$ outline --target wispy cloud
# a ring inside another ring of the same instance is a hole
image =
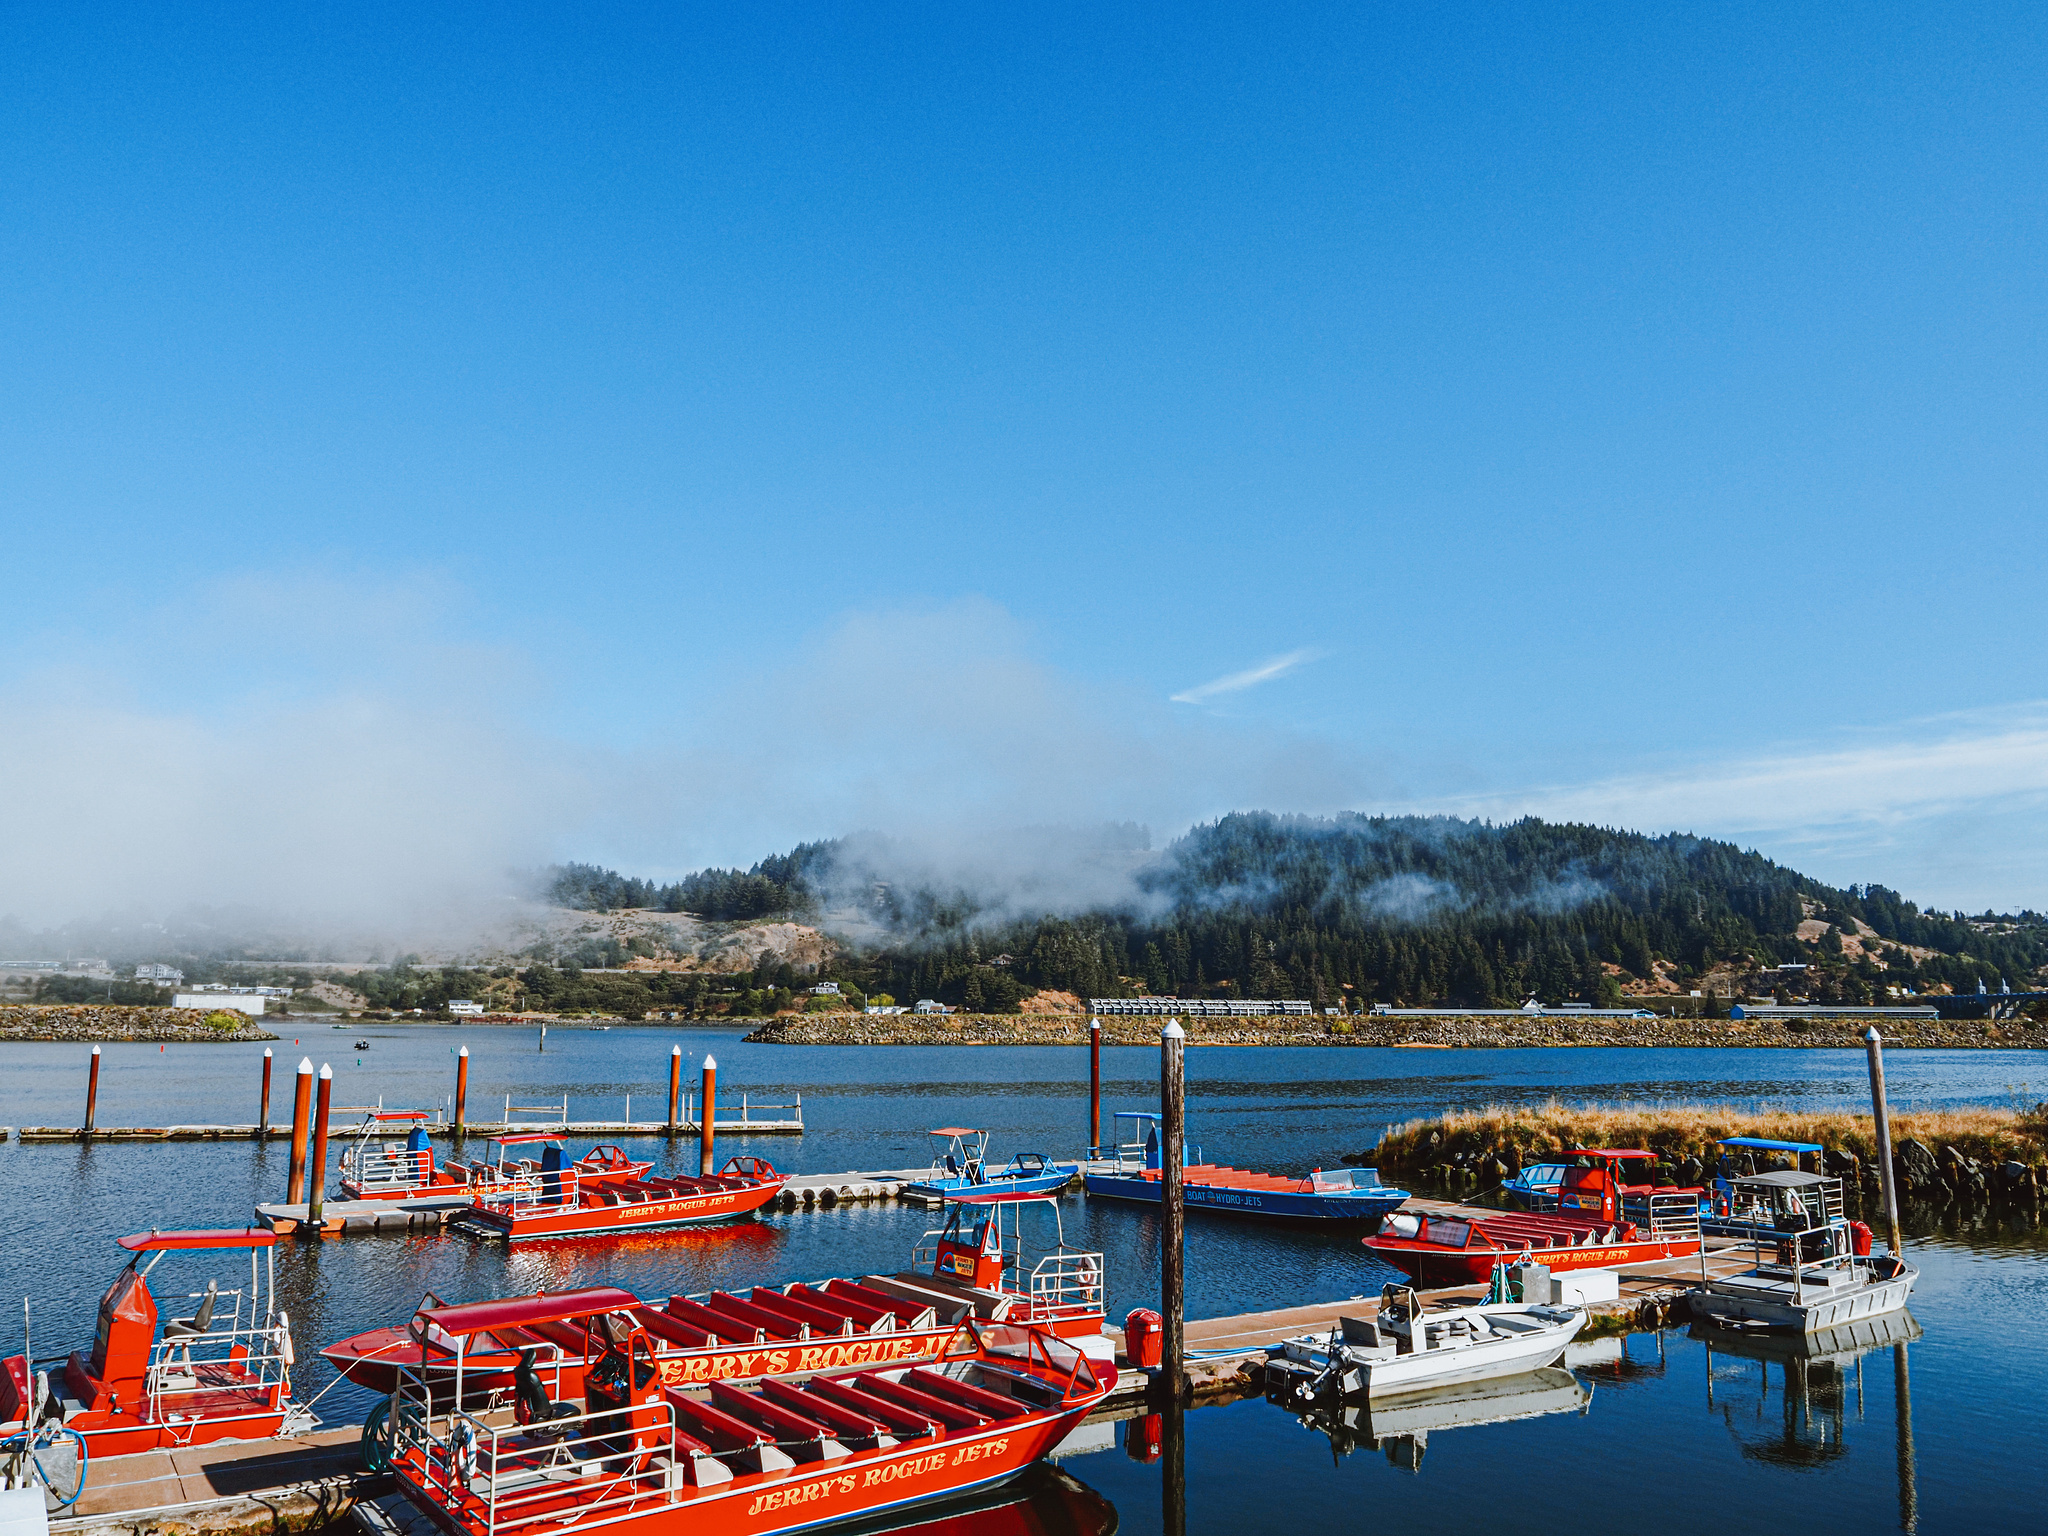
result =
[[[1283,676],[1303,665],[1319,659],[1323,653],[1312,649],[1300,649],[1273,658],[1255,667],[1225,675],[1170,696],[1172,703],[1198,704],[1220,695],[1242,691]]]
[[[1910,721],[1846,746],[1798,747],[1695,765],[1661,774],[1637,774],[1470,797],[1449,806],[1464,814],[1503,819],[1528,814],[1650,831],[1680,830],[1744,841],[1818,876],[1839,882],[1879,881],[1948,905],[2038,904],[2044,892],[2040,859],[2048,840],[2048,702]]]

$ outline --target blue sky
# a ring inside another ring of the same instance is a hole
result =
[[[445,11],[366,7],[10,11],[0,29],[0,493],[11,577],[0,621],[0,709],[16,722],[0,876],[31,907],[155,887],[231,842],[302,878],[384,837],[438,868],[580,854],[665,872],[871,824],[970,842],[1016,825],[1129,816],[1164,833],[1235,806],[1536,812],[1732,836],[1832,880],[1880,880],[1942,905],[2048,906],[2048,684],[2042,680],[2045,44],[2037,8],[1369,8],[759,8]]]

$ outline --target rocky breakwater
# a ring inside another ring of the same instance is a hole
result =
[[[1378,1166],[1383,1176],[1432,1179],[1447,1187],[1477,1193],[1496,1187],[1528,1163],[1556,1159],[1578,1147],[1641,1147],[1657,1155],[1657,1182],[1681,1186],[1699,1185],[1712,1173],[1717,1139],[1737,1135],[1820,1144],[1826,1170],[1874,1197],[1880,1187],[1873,1122],[1868,1115],[1743,1110],[1732,1106],[1576,1105],[1554,1102],[1538,1107],[1497,1107],[1452,1113],[1388,1127],[1376,1147],[1346,1156],[1345,1162]],[[1893,1115],[1893,1163],[1901,1193],[1912,1200],[2037,1206],[2048,1193],[2048,1102],[2025,1109],[1974,1108]],[[1754,1172],[1791,1165],[1789,1157],[1743,1154],[1737,1171]]]
[[[108,1005],[0,1006],[0,1040],[22,1041],[190,1043],[215,1043],[235,1041],[268,1041],[278,1039],[251,1017],[236,1011]]]
[[[1287,1016],[1182,1019],[1190,1045],[1339,1046],[1496,1049],[1534,1047],[1861,1048],[1865,1021],[1850,1019],[1739,1020],[1684,1018],[1577,1018],[1549,1015],[1388,1017],[1368,1014],[1345,1017]],[[745,1038],[758,1043],[838,1045],[1085,1045],[1089,1019],[1077,1014],[875,1015],[832,1013],[775,1018]],[[2048,1048],[2048,1024],[2026,1018],[2015,1020],[1884,1020],[1886,1044],[1894,1048]],[[1105,1045],[1155,1044],[1163,1018],[1106,1016],[1101,1020]]]

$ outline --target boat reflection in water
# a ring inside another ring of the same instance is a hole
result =
[[[1864,1418],[1866,1394],[1864,1356],[1882,1348],[1890,1350],[1893,1382],[1894,1438],[1901,1529],[1910,1532],[1918,1524],[1908,1345],[1921,1337],[1921,1328],[1904,1309],[1806,1334],[1743,1332],[1707,1323],[1694,1323],[1688,1335],[1706,1346],[1708,1355],[1707,1392],[1709,1408],[1720,1418],[1746,1458],[1799,1470],[1825,1466],[1848,1456],[1851,1426]]]
[[[907,1517],[883,1517],[833,1527],[846,1536],[909,1536],[1112,1536],[1119,1526],[1116,1508],[1097,1491],[1049,1462],[1040,1461],[1012,1481],[941,1506],[925,1505]]]
[[[1409,1471],[1419,1471],[1431,1433],[1588,1409],[1595,1388],[1559,1365],[1511,1377],[1369,1401],[1341,1402],[1328,1394],[1297,1419],[1303,1426],[1324,1433],[1331,1442],[1333,1460],[1361,1448],[1379,1449],[1391,1464]]]

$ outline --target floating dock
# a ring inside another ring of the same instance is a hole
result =
[[[304,1435],[95,1460],[78,1515],[50,1522],[53,1536],[279,1536],[333,1524],[351,1512],[368,1536],[411,1536],[386,1517],[380,1522],[373,1506],[388,1506],[391,1481],[362,1471],[356,1426]],[[1184,1323],[1190,1392],[1195,1404],[1219,1404],[1252,1394],[1253,1384],[1242,1368],[1288,1337],[1327,1331],[1343,1316],[1372,1316],[1379,1299],[1363,1296]],[[1698,1283],[1701,1259],[1694,1255],[1627,1267],[1619,1272],[1619,1299],[1587,1307],[1607,1320],[1603,1330],[1665,1327],[1671,1301]],[[927,1173],[922,1169],[798,1176],[784,1192],[803,1205],[892,1197],[884,1192]],[[1155,1377],[1126,1366],[1116,1389],[1088,1420],[1094,1426],[1161,1408]],[[323,1208],[327,1222],[375,1217],[379,1231],[395,1216],[440,1220],[450,1201],[335,1202]],[[1716,1277],[1749,1266],[1753,1251],[1744,1239],[1709,1239],[1707,1269]],[[1483,1217],[1483,1210],[1418,1196],[1407,1207],[1427,1212]],[[1484,1286],[1425,1291],[1429,1302],[1459,1304],[1481,1296]],[[261,1207],[275,1225],[304,1218],[304,1206]],[[1121,1352],[1121,1332],[1105,1327]],[[439,1207],[409,1213],[406,1206]]]

